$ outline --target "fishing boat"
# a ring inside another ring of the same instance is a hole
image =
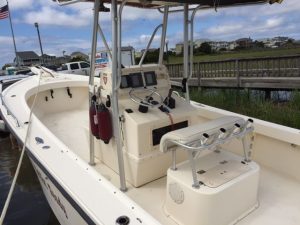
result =
[[[94,9],[94,17],[91,54],[91,77],[59,74],[43,67],[33,67],[32,71],[36,74],[10,86],[1,95],[1,114],[7,125],[19,141],[23,143],[41,184],[44,193],[53,211],[61,224],[72,225],[90,224],[113,225],[154,224],[175,225],[227,225],[231,224],[248,225],[282,224],[291,225],[300,225],[300,131],[298,130],[201,104],[190,100],[188,82],[192,75],[192,55],[193,29],[195,14],[200,10],[234,6],[243,7],[253,4],[275,3],[280,1],[258,0],[196,0],[146,1],[128,0],[120,1],[112,0],[103,2],[111,4],[112,31],[111,52],[101,28],[98,23],[99,11]],[[122,68],[121,55],[121,35],[122,9],[127,6],[159,10],[162,14],[162,23],[157,26],[152,35],[139,64]],[[183,11],[184,37],[184,67],[182,85],[182,94],[173,90],[167,69],[163,64],[163,54],[167,28],[168,14]],[[103,72],[100,78],[93,78],[98,32],[110,54],[112,66]],[[159,59],[157,64],[144,64],[143,60],[158,29],[162,29]],[[109,11],[96,0],[93,8],[102,11]],[[70,0],[59,0],[61,5],[77,2]]]
[[[27,75],[7,75],[3,76],[0,76],[0,96],[3,90],[4,91],[7,87],[16,82],[29,76]],[[6,133],[10,132],[9,131],[6,126],[0,115],[0,134],[1,132]]]

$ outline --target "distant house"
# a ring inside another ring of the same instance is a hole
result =
[[[67,63],[71,61],[71,56],[65,55],[64,56],[58,57],[56,57],[54,65],[58,66],[62,66],[60,65]]]
[[[135,56],[136,58],[140,58],[142,56],[142,52],[140,51],[135,51]]]
[[[288,37],[284,37],[278,36],[279,37],[267,38],[266,38],[258,40],[259,41],[261,41],[264,45],[265,47],[270,48],[276,48],[280,47],[284,45],[290,40],[293,40]]]
[[[41,60],[42,64],[47,65],[54,65],[56,60],[56,56],[52,56],[47,54],[43,54],[41,58]]]
[[[253,41],[251,38],[241,38],[235,41],[236,42],[238,47],[243,48],[248,48],[252,47]]]
[[[124,46],[120,49],[122,49],[122,51],[135,51],[135,49],[131,46]]]
[[[78,51],[76,52],[74,52],[70,54],[71,59],[76,58],[81,58],[87,61],[89,61],[89,56],[88,55]]]
[[[160,50],[156,48],[150,48],[146,51],[149,53],[157,52]],[[144,53],[146,49],[142,49],[141,52],[142,53]],[[122,49],[123,51],[123,46]]]
[[[16,54],[16,58],[14,60],[15,63],[18,62],[20,66],[30,66],[36,64],[40,64],[40,58],[35,52],[31,51],[24,51],[20,52],[17,52]]]
[[[184,50],[184,43],[180,42],[179,44],[178,42],[175,46],[175,54],[178,55],[182,54]],[[190,47],[191,41],[189,41],[188,44],[188,50]],[[195,45],[195,41],[193,44],[194,49],[196,47]]]
[[[294,40],[288,37],[276,36],[278,37],[271,38],[276,42],[280,44],[278,45],[282,45],[286,43],[290,40]]]
[[[210,45],[212,49],[212,50],[216,51],[219,51],[223,49],[228,50],[229,48],[230,43],[225,41],[212,41],[208,42]]]
[[[198,39],[194,41],[194,45],[196,49],[197,48],[201,46],[201,44],[211,42],[211,40],[207,39]]]
[[[234,50],[238,45],[234,40],[233,42],[229,42],[229,45],[228,50]]]
[[[176,53],[176,48],[170,48],[169,51],[173,53]]]
[[[183,46],[184,48],[183,43],[178,43],[177,45],[176,43],[175,50],[175,54],[178,55],[182,54],[183,52]]]

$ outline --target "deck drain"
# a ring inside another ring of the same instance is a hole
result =
[[[37,144],[44,144],[44,140],[43,139],[39,137],[35,137],[36,143]]]
[[[130,221],[129,217],[125,216],[121,216],[119,217],[118,217],[116,221],[116,225],[127,225],[131,222]]]

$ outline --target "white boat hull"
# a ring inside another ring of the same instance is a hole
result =
[[[42,188],[44,194],[50,206],[61,225],[65,225],[74,224],[78,225],[95,224],[89,217],[78,205],[74,200],[70,194],[66,192],[58,182],[51,176],[45,174],[48,173],[44,166],[39,166],[35,160],[29,152],[30,159],[36,173]]]
[[[119,190],[119,178],[117,169],[114,164],[114,140],[108,145],[96,141],[96,166],[88,165],[88,115],[86,98],[88,89],[87,79],[79,76],[67,76],[63,78],[48,78],[42,81],[39,101],[33,119],[30,139],[27,145],[27,152],[35,169],[46,197],[60,223],[64,225],[98,224],[109,225],[114,224],[119,217],[125,215],[130,218],[130,224],[154,224],[175,225],[179,223],[164,211],[166,204],[166,187],[167,181],[166,177],[158,167],[162,162],[166,162],[157,146],[153,149],[146,152],[152,139],[145,135],[141,139],[137,148],[135,142],[138,138],[131,138],[130,134],[140,135],[144,130],[137,125],[124,127],[125,136],[131,146],[130,153],[124,152],[126,175],[133,178],[128,183],[128,192],[124,193]],[[300,152],[299,130],[278,125],[255,119],[255,132],[253,136],[252,156],[262,169],[262,177],[258,191],[260,207],[238,223],[244,225],[254,224],[259,225],[274,224],[278,221],[287,221],[287,225],[298,225],[300,221],[300,210],[299,203],[293,200],[300,197],[299,188]],[[19,86],[9,88],[5,93],[5,98],[10,101],[4,106],[0,104],[2,115],[9,128],[21,143],[24,142],[29,111],[29,107],[37,84],[37,79],[32,77]],[[176,123],[186,119],[189,123],[196,123],[200,124],[226,115],[244,117],[233,113],[196,103],[192,103],[194,110],[189,111],[184,108],[178,117],[174,117]],[[149,116],[156,121],[163,119],[162,124],[154,123],[144,123],[150,131],[170,124],[167,116],[153,110]],[[242,155],[240,142],[233,141],[224,145],[221,147],[238,155]],[[134,167],[130,167],[130,163],[135,166],[147,172],[134,178],[134,173],[129,174]],[[133,156],[135,148],[144,150],[140,158]],[[134,115],[143,116],[142,114],[126,114],[126,120],[128,124]],[[131,105],[130,101],[125,101],[121,103],[135,110],[136,105]],[[144,178],[147,174],[154,181],[148,182],[147,178],[140,183],[139,177]],[[281,213],[281,207],[292,209],[287,213]],[[73,98],[68,95],[66,87],[70,88]],[[37,143],[36,138],[43,138],[43,144]],[[281,206],[271,208],[279,201]],[[18,106],[23,106],[25,112],[19,110]],[[51,99],[50,89],[55,90]],[[284,184],[288,187],[275,188]],[[183,213],[187,213],[191,209],[186,209]],[[185,113],[183,119],[179,116]],[[144,122],[141,116],[139,122]],[[6,113],[9,107],[10,114]],[[188,186],[192,183],[189,179]]]

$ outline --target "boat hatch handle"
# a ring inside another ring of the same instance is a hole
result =
[[[121,216],[119,217],[118,217],[116,221],[116,225],[127,225],[131,222],[130,221],[129,217],[125,216]]]

